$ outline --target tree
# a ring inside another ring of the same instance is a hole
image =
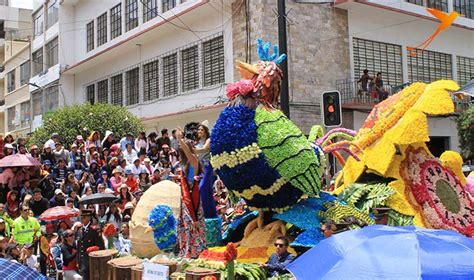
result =
[[[113,131],[117,139],[119,139],[129,132],[135,135],[144,130],[143,126],[139,118],[128,111],[125,107],[102,103],[92,105],[86,102],[86,104],[70,106],[48,113],[43,118],[43,125],[33,132],[30,142],[36,144],[40,147],[49,139],[52,133],[58,133],[64,145],[71,145],[77,135],[81,135],[86,139],[92,131],[99,131],[102,138],[106,130]]]
[[[474,159],[474,105],[472,104],[459,116],[457,124],[458,132],[460,140],[461,148],[464,156],[468,159]]]

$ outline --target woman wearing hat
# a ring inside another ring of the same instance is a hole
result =
[[[14,146],[12,144],[8,143],[4,145],[4,147],[3,152],[4,156],[9,156],[14,154]]]
[[[122,176],[122,172],[117,168],[115,168],[112,173],[113,173],[111,179],[110,177],[110,181],[112,189],[116,195],[118,194],[118,190],[120,186],[124,183],[124,180]]]
[[[118,205],[117,203],[118,208],[122,211],[124,210],[125,206],[128,202],[132,202],[133,198],[134,198],[130,191],[129,187],[125,184],[123,184],[119,187],[118,191],[119,193],[118,198]]]
[[[101,148],[101,137],[99,132],[97,131],[92,131],[89,137],[87,138],[86,145],[89,149],[90,148],[92,144],[97,150]]]
[[[152,185],[150,180],[148,171],[144,168],[142,168],[139,175],[139,180],[138,185],[139,189],[143,191],[144,193],[148,188],[152,187],[150,186]]]
[[[46,144],[43,147],[43,152],[40,156],[42,162],[44,162],[47,160],[49,160],[52,166],[55,166],[56,162],[56,160],[52,152],[52,150],[50,146]]]

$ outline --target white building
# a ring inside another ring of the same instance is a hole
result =
[[[59,60],[61,71],[59,90],[64,94],[65,104],[89,102],[107,102],[125,106],[138,117],[142,118],[147,129],[156,131],[164,127],[171,128],[195,120],[202,121],[207,119],[212,123],[217,117],[221,101],[225,95],[224,84],[232,80],[233,67],[232,58],[232,35],[229,18],[230,12],[228,5],[222,6],[220,1],[135,0],[79,1],[64,0],[60,5],[59,16],[59,35]]]

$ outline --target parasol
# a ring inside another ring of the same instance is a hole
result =
[[[474,274],[474,239],[468,238],[454,231],[425,229],[412,226],[394,227],[379,225],[374,225],[357,230],[347,231],[333,236],[322,241],[286,267],[298,279],[455,279],[470,279]]]
[[[32,269],[26,266],[1,258],[0,259],[0,278],[5,279],[18,279],[41,280],[46,280],[47,277]]]
[[[112,194],[102,193],[95,193],[84,198],[78,203],[81,204],[103,204],[112,202],[118,199],[117,197]]]
[[[41,162],[34,158],[28,155],[22,154],[15,154],[13,155],[7,156],[0,160],[0,167],[23,167],[42,166]]]
[[[72,208],[65,206],[55,206],[57,207],[50,208],[48,209],[39,216],[39,220],[47,221],[51,221],[65,219],[73,217],[76,217],[80,215],[80,211],[77,209]]]
[[[459,93],[471,96],[472,97],[474,97],[474,79],[473,79],[467,83],[459,89],[456,93]]]

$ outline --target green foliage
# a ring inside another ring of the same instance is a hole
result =
[[[464,111],[459,117],[457,121],[457,127],[460,140],[460,145],[464,156],[468,159],[474,159],[474,105],[471,103],[467,110]]]
[[[390,210],[388,213],[388,218],[387,225],[392,226],[402,226],[413,225],[413,220],[414,218],[415,217],[402,214],[394,210]]]
[[[339,197],[343,200],[350,204],[352,204],[368,214],[371,209],[382,206],[385,206],[385,202],[388,198],[394,194],[394,190],[386,183],[370,182],[372,183],[355,183],[349,186]]]
[[[43,118],[43,125],[34,132],[30,142],[36,144],[40,147],[49,139],[52,133],[58,133],[64,145],[71,145],[77,135],[81,135],[86,139],[92,131],[99,131],[102,138],[106,130],[110,130],[114,132],[118,140],[129,132],[135,135],[144,130],[143,126],[139,118],[128,111],[125,107],[102,103],[92,105],[88,104],[69,106],[46,114]]]

